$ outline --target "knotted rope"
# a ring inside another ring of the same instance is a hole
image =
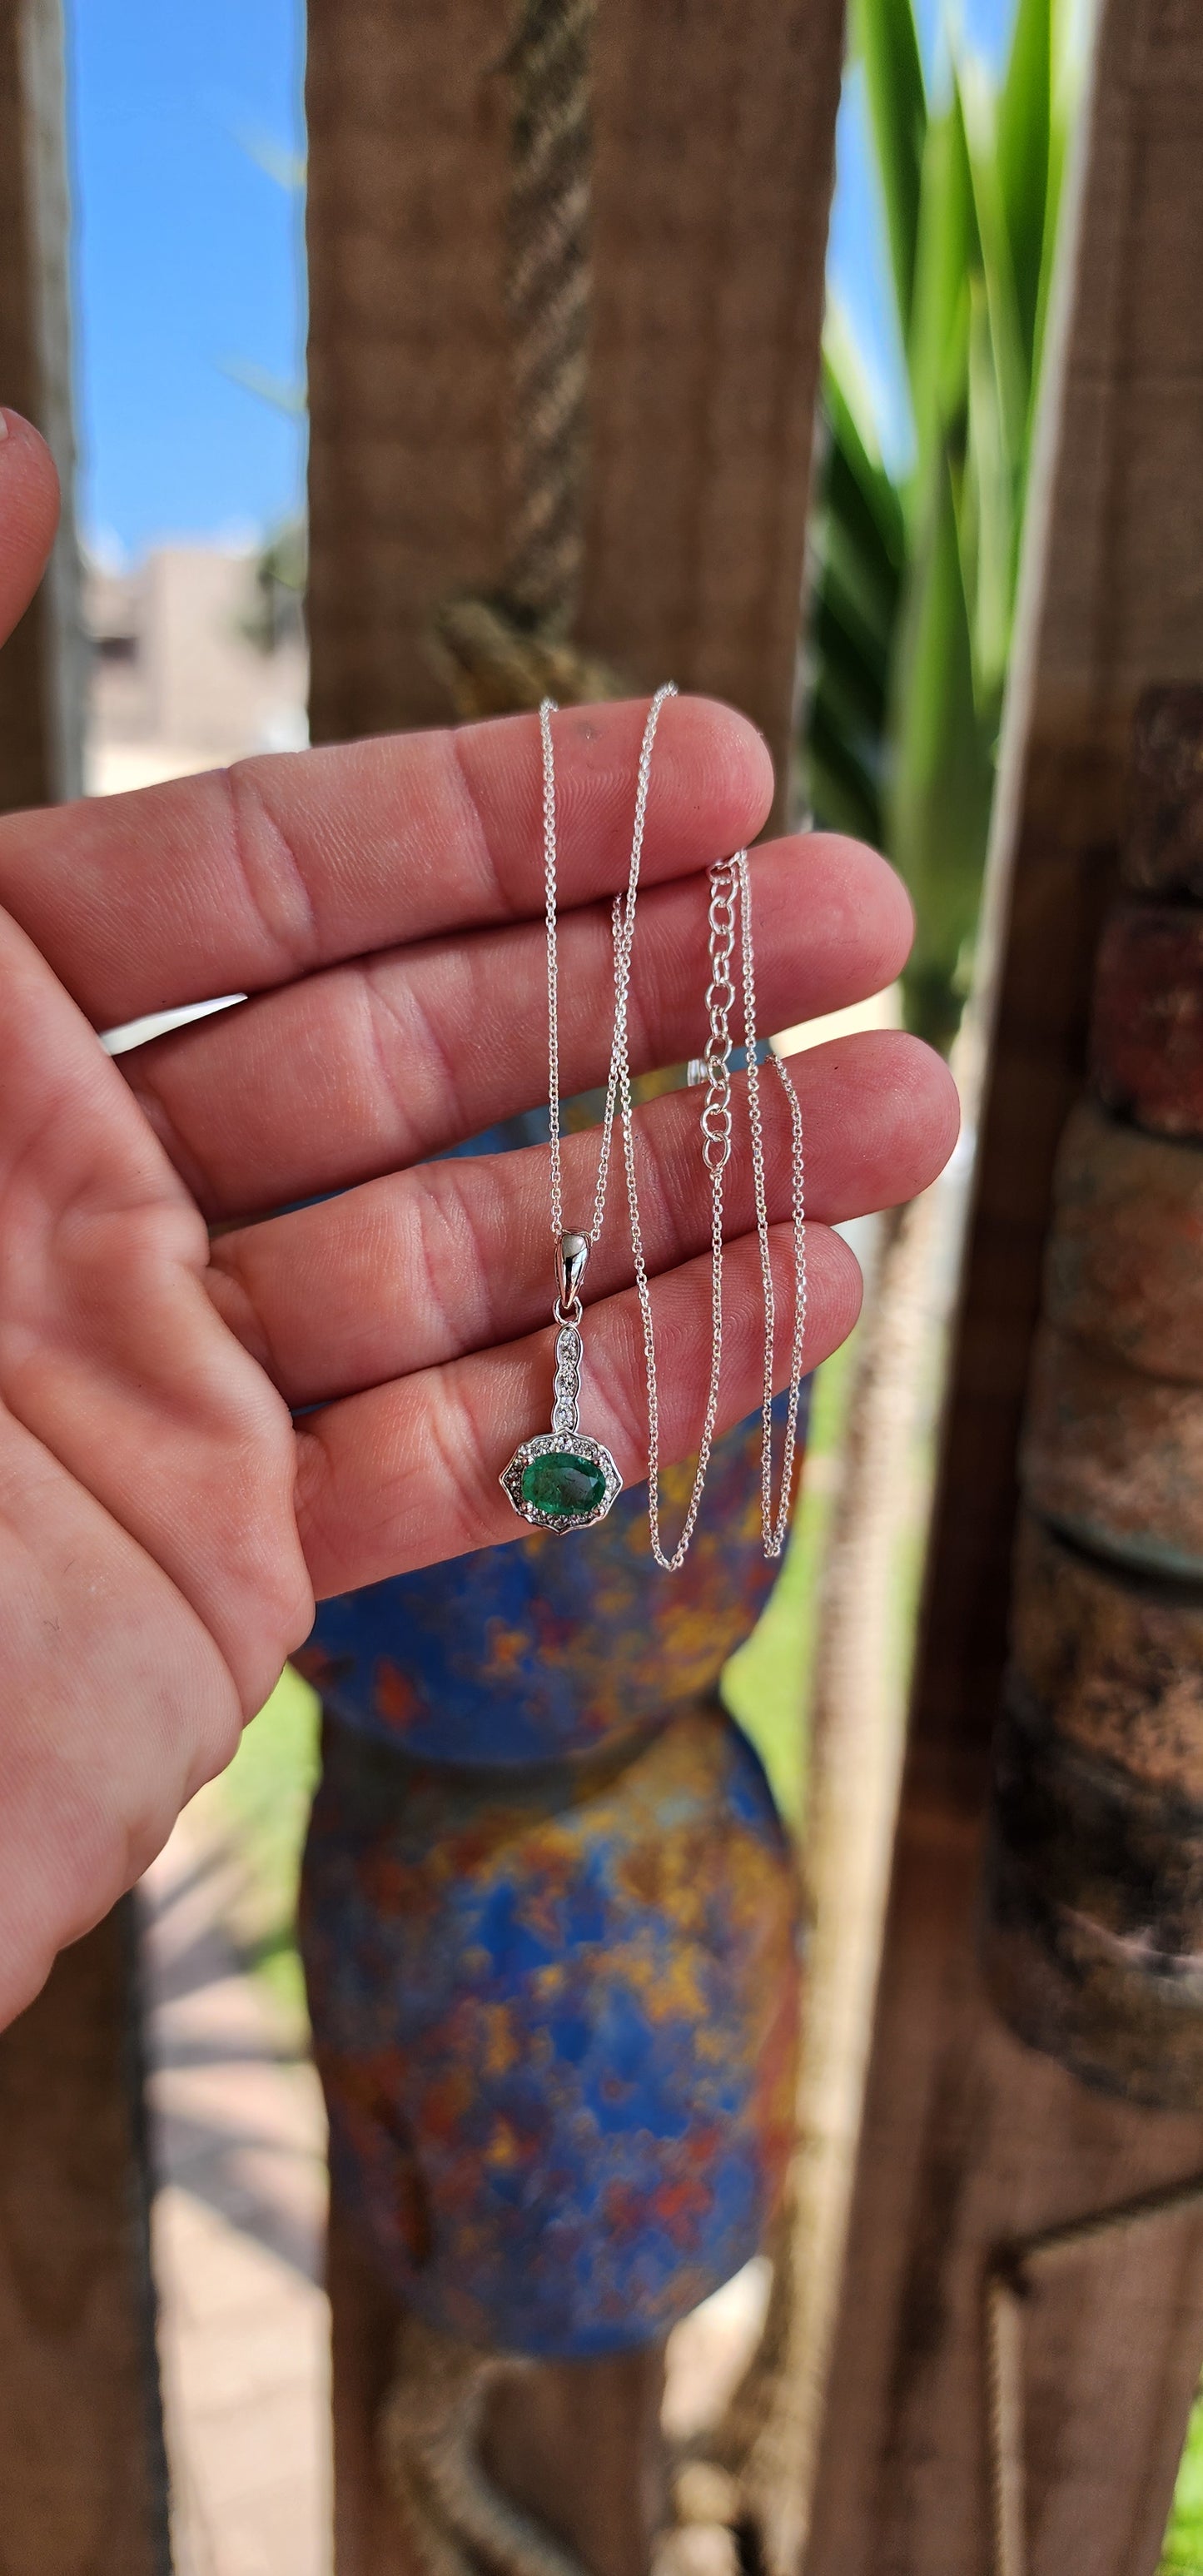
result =
[[[579,602],[587,472],[587,387],[590,299],[591,49],[597,0],[522,0],[517,35],[506,59],[512,82],[506,284],[512,394],[510,542],[504,574],[497,590],[450,598],[431,620],[429,647],[460,715],[472,717],[536,707],[547,694],[566,704],[616,694],[620,685],[606,668],[569,641]]]
[[[515,431],[514,480],[516,499],[506,589],[514,604],[538,620],[549,637],[563,637],[571,627],[579,593],[585,472],[587,353],[590,298],[589,235],[591,133],[590,62],[596,0],[527,0],[511,60],[515,94],[512,126],[507,295],[512,350]]]
[[[520,2356],[483,2352],[454,2340],[410,2314],[398,2333],[393,2381],[378,2418],[378,2447],[383,2472],[410,2554],[423,2576],[591,2576],[575,2551],[507,2498],[490,2479],[480,2454],[489,2394],[499,2381],[528,2373],[539,2366]],[[675,2477],[676,2518],[653,2545],[651,2576],[737,2576],[739,2568],[759,2562],[737,2482],[708,2463],[684,2456]],[[690,2543],[700,2528],[704,2536],[701,2556]]]
[[[497,2576],[589,2576],[576,2555],[499,2492],[481,2464],[480,2441],[488,2395],[498,2379],[533,2367],[520,2358],[484,2353],[455,2341],[411,2315],[399,2332],[391,2389],[382,2407],[378,2430],[381,2464],[408,2539],[425,2576],[479,2576],[482,2568]]]

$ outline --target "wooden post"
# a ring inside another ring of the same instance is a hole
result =
[[[1046,454],[1006,738],[992,903],[997,1012],[945,1443],[850,2237],[806,2566],[814,2576],[994,2576],[997,2536],[1023,2484],[1023,2575],[1153,2576],[1203,2347],[1203,2225],[1190,2207],[1074,2244],[1044,2271],[1034,2266],[1022,2319],[1021,2483],[1008,2460],[992,2508],[986,2286],[1000,2248],[1203,2171],[1203,2120],[1139,2110],[1091,2092],[1008,2036],[988,2009],[975,1962],[981,1828],[1005,1648],[1019,1427],[1038,1303],[1055,1149],[1085,1068],[1088,983],[1122,823],[1132,712],[1146,683],[1203,676],[1203,322],[1188,283],[1203,266],[1203,28],[1160,0],[1107,0],[1099,30],[1055,442]]]
[[[590,361],[591,456],[580,638],[644,690],[665,677],[730,698],[762,725],[787,782],[827,221],[842,43],[841,0],[752,0],[738,13],[706,0],[661,13],[616,0],[599,13],[593,93],[593,342]],[[486,0],[460,0],[443,12],[398,11],[373,0],[311,0],[309,48],[312,732],[316,741],[446,720],[449,701],[423,649],[428,617],[449,591],[496,583],[504,562],[509,398],[503,284],[507,133],[504,22]]]
[[[843,25],[842,0],[747,0],[735,11],[709,0],[656,11],[635,0],[608,0],[600,15],[595,95],[593,445],[581,638],[643,688],[668,677],[736,703],[762,727],[778,767],[778,826],[788,806],[805,535]]]
[[[0,363],[5,400],[29,417],[48,439],[59,471],[64,504],[59,536],[48,577],[14,635],[0,651],[0,811],[80,792],[84,668],[73,513],[74,444],[71,405],[68,287],[69,217],[64,142],[61,0],[0,0],[0,232],[6,248],[0,268]]]
[[[42,1995],[0,2039],[0,2564],[34,2576],[168,2576],[167,2481],[158,2406],[141,2091],[142,2068],[133,2007],[133,1904],[128,1900],[92,1934],[61,1956]]]
[[[169,2566],[165,2466],[159,2417],[129,1904],[60,1958],[42,1995],[0,2039],[0,2565],[33,2576],[164,2576]],[[72,444],[67,293],[68,207],[63,139],[62,36],[59,0],[0,0],[0,388],[49,438],[64,487],[64,521],[50,574],[0,657],[0,809],[39,803],[78,791],[81,762],[82,661],[71,501]]]
[[[311,0],[308,17],[309,511],[310,725],[317,743],[447,720],[447,697],[423,650],[426,622],[439,599],[493,574],[503,546],[508,389],[503,279],[506,170],[505,19],[490,0],[459,0],[443,10],[405,10],[366,0]]]
[[[585,568],[577,640],[642,690],[665,678],[733,700],[764,728],[779,766],[778,821],[786,811],[827,221],[843,39],[842,0],[751,0],[739,12],[702,0],[662,12],[610,0],[598,13],[593,76],[592,293]],[[308,89],[311,456],[311,728],[317,742],[448,719],[449,701],[424,647],[431,612],[452,592],[495,587],[506,563],[510,384],[503,295],[508,134],[507,19],[485,0],[458,0],[441,12],[390,9],[377,0],[310,0]],[[524,2435],[499,2417],[490,2447],[498,2477],[600,2568],[639,2570],[650,2524],[618,2515],[607,2538],[588,2506],[589,2420],[573,2365],[551,2368]],[[333,2279],[339,2576],[391,2576],[400,2567],[364,2426],[374,2372],[353,2339],[382,2351],[380,2304],[341,2252]],[[613,2365],[612,2425],[624,2414],[630,2498],[640,2495],[656,2386],[628,2363]],[[557,2427],[558,2470],[539,2481],[537,2424]],[[570,2434],[581,2462],[573,2512],[565,2506]]]

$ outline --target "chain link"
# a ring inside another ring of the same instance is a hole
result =
[[[671,681],[655,691],[646,720],[638,766],[631,850],[626,893],[614,900],[612,918],[614,957],[615,1011],[592,1220],[585,1239],[595,1248],[603,1226],[621,1065],[627,1052],[627,1013],[635,918],[655,736],[663,705],[678,692]],[[558,1241],[564,1231],[562,1190],[558,1010],[558,861],[554,750],[550,719],[557,710],[554,700],[545,699],[539,709],[542,769],[542,798],[548,998],[548,1083],[551,1162],[550,1192],[552,1236]]]
[[[748,1104],[757,1228],[764,1297],[764,1372],[762,1410],[761,1500],[764,1552],[771,1560],[781,1556],[789,1527],[808,1297],[805,1221],[805,1168],[803,1120],[795,1086],[783,1059],[774,1053],[772,1061],[786,1096],[790,1121],[791,1203],[793,1246],[793,1321],[780,1493],[774,1509],[772,1490],[772,1411],[775,1389],[775,1339],[776,1311],[769,1237],[762,1110],[757,1049],[750,873],[746,850],[735,859],[740,891]]]
[[[775,1388],[776,1311],[765,1173],[764,1119],[757,1048],[750,870],[746,850],[711,869],[708,919],[710,978],[705,998],[709,1032],[701,1068],[707,1094],[701,1113],[702,1158],[710,1184],[711,1356],[701,1439],[682,1530],[671,1555],[664,1547],[660,1522],[660,1412],[651,1294],[640,1218],[629,1036],[629,998],[635,919],[654,741],[662,704],[676,693],[671,682],[655,692],[646,721],[638,769],[631,854],[626,891],[613,901],[614,1025],[589,1244],[597,1245],[604,1218],[615,1117],[620,1123],[633,1258],[647,1378],[649,1525],[652,1554],[663,1571],[675,1572],[684,1564],[701,1504],[717,1423],[722,1364],[723,1314],[724,1183],[733,1143],[731,1062],[737,943],[742,981],[753,1187],[764,1306],[764,1367],[762,1404],[761,1511],[764,1554],[772,1560],[781,1556],[789,1525],[807,1311],[804,1134],[800,1105],[789,1071],[779,1057],[772,1058],[789,1106],[793,1247],[793,1323],[781,1485],[773,1504],[772,1413]],[[557,852],[554,755],[549,699],[540,707],[547,942],[551,1229],[558,1242],[563,1233],[558,1027]],[[553,1427],[574,1428],[581,1356],[579,1333],[570,1353],[561,1334]],[[560,1325],[579,1321],[579,1304],[571,1318],[555,1309]]]

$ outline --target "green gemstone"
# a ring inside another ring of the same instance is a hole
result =
[[[523,1501],[549,1520],[568,1520],[594,1511],[605,1498],[606,1480],[602,1467],[590,1460],[567,1453],[551,1451],[532,1459],[522,1471],[521,1490]]]

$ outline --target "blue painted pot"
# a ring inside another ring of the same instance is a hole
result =
[[[791,2142],[797,2002],[796,1873],[762,1770],[744,1736],[714,1704],[677,1714],[633,1755],[506,1782],[414,1764],[332,1722],[305,1867],[301,1930],[338,2193],[398,2293],[443,2330],[481,2344],[558,2358],[599,2355],[659,2337],[756,2251],[781,2189]]]
[[[684,1568],[666,1578],[649,1556],[646,1485],[623,1493],[605,1521],[575,1535],[535,1534],[321,1604],[312,1638],[295,1660],[335,1717],[426,1760],[475,1766],[542,1762],[602,1748],[714,1693],[724,1663],[751,1631],[777,1576],[761,1547],[759,1458],[761,1428],[759,1415],[716,1445],[702,1514]],[[676,1468],[663,1478],[668,1532],[681,1523],[692,1470]]]

